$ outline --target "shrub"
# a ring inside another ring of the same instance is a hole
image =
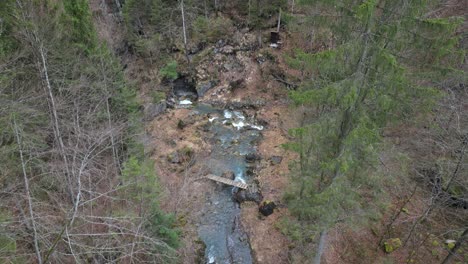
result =
[[[168,63],[160,70],[160,75],[162,78],[166,78],[170,80],[174,80],[178,78],[177,66],[177,62],[176,61],[172,61]]]
[[[200,15],[194,22],[194,39],[199,42],[204,42],[213,43],[220,39],[227,38],[233,34],[232,27],[232,21],[226,18],[219,17],[217,18],[206,18]]]

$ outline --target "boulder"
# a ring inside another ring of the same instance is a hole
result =
[[[168,161],[175,164],[180,163],[181,163],[181,161],[179,153],[176,151],[168,155]]]
[[[184,121],[179,119],[177,124],[177,128],[183,130],[187,125]]]
[[[236,179],[235,178],[235,174],[231,171],[227,171],[227,172],[222,173],[221,177],[226,178],[232,180]]]
[[[154,103],[150,104],[145,108],[144,112],[145,120],[148,121],[149,121],[160,115],[165,112],[166,108],[167,110],[167,105],[166,101],[162,101],[162,102],[155,104]]]
[[[257,109],[261,107],[266,105],[266,101],[261,99],[255,100],[249,99],[245,99],[247,100],[239,101],[228,101],[228,102],[221,100],[209,100],[205,103],[207,103],[215,107],[220,107],[230,109]]]
[[[277,207],[275,203],[267,200],[262,202],[259,207],[259,211],[262,215],[267,216],[271,215],[274,211],[275,208]]]
[[[272,156],[270,159],[270,163],[273,165],[277,165],[281,163],[283,158],[282,156]]]
[[[401,238],[390,238],[384,242],[384,249],[386,253],[390,253],[394,251],[400,247],[401,247],[402,243],[400,239]]]
[[[200,83],[196,86],[196,90],[199,98],[205,95],[207,91],[211,89],[215,86],[217,82],[215,81],[209,81]]]
[[[235,67],[234,63],[225,63],[223,66],[224,69],[229,72],[232,71]]]
[[[267,60],[267,58],[261,54],[259,54],[256,56],[256,60],[260,65],[266,62]]]
[[[245,80],[243,79],[239,79],[231,81],[229,83],[230,90],[233,91],[239,88],[244,88],[245,86]]]
[[[245,33],[240,41],[241,48],[244,50],[251,50],[256,48],[257,47],[258,47],[257,37],[253,34],[250,33]]]
[[[225,40],[221,39],[217,41],[216,46],[218,48],[222,48],[225,44],[226,46],[226,44]]]
[[[196,89],[195,86],[185,77],[183,76],[173,81],[173,94],[176,98],[180,99],[184,99],[195,100],[198,98],[198,94]]]
[[[262,194],[259,192],[253,192],[246,190],[239,190],[233,194],[233,199],[239,203],[241,203],[247,201],[252,201],[257,203],[257,204],[261,202],[263,198]]]
[[[219,49],[220,52],[224,54],[233,54],[234,52],[234,47],[230,46],[231,45],[227,45]]]
[[[253,162],[261,160],[261,156],[256,153],[249,153],[251,154],[247,154],[245,157],[246,162],[250,163],[254,163]]]

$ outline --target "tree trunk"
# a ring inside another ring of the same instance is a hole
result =
[[[338,139],[338,144],[336,148],[336,158],[339,158],[343,154],[344,150],[344,142],[346,138],[353,128],[352,119],[354,113],[366,96],[367,91],[362,91],[365,86],[365,78],[367,74],[368,68],[367,62],[368,62],[370,55],[369,56],[371,41],[372,27],[374,23],[374,18],[373,14],[369,19],[366,25],[366,30],[364,34],[364,39],[363,44],[364,46],[363,51],[359,60],[354,79],[353,86],[357,87],[356,98],[354,102],[344,111],[340,126],[340,129]],[[334,179],[339,176],[339,163],[337,163],[334,173],[333,178]]]
[[[251,21],[251,0],[248,0],[248,24],[250,27]]]
[[[42,260],[40,251],[38,243],[38,237],[36,223],[34,217],[33,211],[32,200],[30,191],[29,186],[29,180],[27,176],[25,163],[22,149],[22,145],[20,136],[20,132],[17,126],[16,121],[17,120],[13,119],[14,130],[16,139],[18,145],[21,163],[22,167],[23,177],[25,188],[26,197],[27,197],[29,213],[31,224],[33,231],[33,237],[34,247],[37,258],[38,264],[42,264]]]
[[[65,145],[64,145],[59,125],[59,119],[55,102],[55,100],[49,78],[46,57],[42,43],[38,42],[39,48],[39,52],[41,57],[40,62],[42,68],[41,73],[43,77],[45,84],[46,93],[48,94],[48,99],[50,110],[52,115],[52,119],[54,130],[55,138],[59,144],[59,148],[62,158],[64,162],[66,181],[67,179],[68,192],[73,202],[73,194],[72,181],[70,176],[69,165],[68,159],[65,152]]]
[[[108,128],[110,132],[110,138],[111,140],[113,157],[117,171],[120,175],[121,169],[120,162],[119,160],[118,151],[116,147],[116,142],[114,136],[112,124],[112,119],[110,110],[110,106],[109,102],[111,98],[111,94],[108,88],[107,83],[107,76],[106,72],[102,69],[102,74],[104,81],[104,85],[107,98],[106,99],[106,108],[108,123]],[[101,57],[101,68],[104,69],[104,63]]]
[[[208,1],[204,0],[204,10],[205,18],[208,19],[208,11],[207,2]]]
[[[462,143],[463,145],[458,161],[455,169],[445,188],[444,187],[444,191],[448,191],[451,185],[456,178],[461,165],[462,165],[463,158],[466,150],[466,147],[468,143],[468,138],[465,138]]]
[[[325,247],[326,243],[327,236],[327,232],[328,231],[324,230],[320,232],[320,234],[319,243],[316,255],[315,254],[314,263],[316,264],[320,264],[321,262],[321,258],[324,252]]]
[[[279,10],[278,19],[277,26],[277,30],[278,34],[280,32],[281,20],[281,7]]]
[[[185,1],[181,0],[180,7],[181,7],[181,11],[183,27],[183,37],[184,43],[185,55],[188,63],[190,64],[190,59],[188,55],[188,46],[187,42],[186,27],[185,17],[184,6],[184,2]]]
[[[110,136],[112,148],[113,157],[117,171],[120,175],[121,170],[119,158],[115,140],[112,127],[112,121],[110,111],[109,100],[111,99],[109,98],[107,99],[106,100],[106,107],[108,123],[108,127],[110,131]]]

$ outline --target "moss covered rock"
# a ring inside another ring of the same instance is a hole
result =
[[[388,239],[384,244],[384,248],[386,253],[390,253],[394,251],[400,247],[401,247],[402,244],[400,239],[398,238],[390,238],[392,239]]]

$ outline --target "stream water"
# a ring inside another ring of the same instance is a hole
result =
[[[194,108],[195,113],[206,115],[210,123],[209,127],[210,141],[213,148],[207,165],[212,173],[218,175],[231,171],[235,176],[235,181],[249,183],[253,180],[250,174],[249,166],[244,156],[256,153],[256,145],[261,136],[262,127],[255,124],[255,120],[249,119],[240,111],[217,109],[207,105],[199,105]],[[206,263],[211,263],[221,264],[234,263],[251,264],[252,260],[249,238],[243,230],[240,218],[240,208],[238,203],[233,200],[232,195],[237,188],[223,185],[217,187],[215,191],[207,198],[198,230],[199,236],[206,246],[205,255]]]

